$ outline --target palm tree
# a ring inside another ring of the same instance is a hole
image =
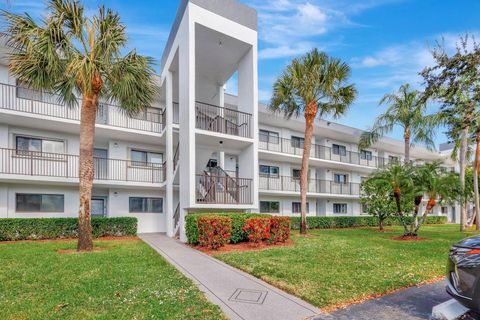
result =
[[[418,219],[418,210],[414,215],[414,222],[411,226],[411,232],[413,235],[417,235],[419,229],[426,220],[427,216],[432,212],[438,201],[453,202],[457,199],[460,193],[460,185],[459,176],[455,173],[447,173],[441,166],[441,162],[435,160],[435,162],[422,165],[415,168],[413,177],[414,177],[415,184],[418,188],[419,196],[423,198],[423,194],[427,195],[428,199],[423,215],[420,221]]]
[[[93,250],[90,216],[91,198],[93,179],[93,151],[96,115],[99,100],[118,103],[123,111],[128,115],[134,115],[152,103],[156,90],[151,58],[139,55],[133,50],[123,56],[121,52],[127,43],[125,28],[117,14],[101,6],[94,17],[86,17],[84,8],[79,2],[72,0],[49,0],[48,5],[49,15],[38,25],[28,14],[18,15],[3,11],[2,16],[6,19],[8,43],[17,50],[10,55],[10,71],[18,80],[28,83],[31,88],[37,90],[44,90],[57,94],[59,101],[75,108],[78,104],[77,94],[81,96],[79,185],[80,206],[79,211],[79,229],[78,250]]]
[[[404,228],[404,236],[408,236],[411,235],[408,225],[407,216],[408,212],[412,209],[413,200],[417,194],[413,178],[413,166],[407,163],[408,164],[394,164],[386,168],[386,169],[375,172],[369,179],[375,181],[376,184],[383,185],[389,185],[396,205],[396,214],[399,218]]]
[[[359,148],[367,148],[374,144],[382,137],[392,131],[394,127],[398,125],[403,128],[404,148],[404,154],[406,162],[410,161],[410,149],[413,143],[423,143],[427,148],[431,149],[435,148],[434,140],[436,127],[441,123],[438,115],[426,115],[426,104],[420,96],[419,92],[411,89],[409,84],[405,84],[399,87],[398,93],[390,94],[386,94],[381,100],[379,105],[388,104],[387,110],[382,114],[377,117],[371,129],[360,136]]]
[[[283,113],[287,119],[303,114],[306,122],[304,138],[304,143],[300,182],[301,200],[301,225],[300,230],[301,234],[306,234],[306,198],[310,151],[315,119],[319,117],[331,116],[335,118],[343,115],[354,100],[357,92],[354,85],[346,83],[350,76],[351,71],[349,66],[343,62],[315,49],[302,57],[294,60],[286,68],[283,73],[276,81],[273,86],[273,94],[270,105],[270,111]]]

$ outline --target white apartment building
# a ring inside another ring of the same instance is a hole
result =
[[[244,212],[265,212],[284,215],[298,215],[300,210],[299,183],[298,179],[303,147],[304,118],[287,120],[269,112],[265,105],[258,104],[257,53],[257,11],[234,0],[181,0],[177,15],[161,61],[161,72],[158,78],[159,94],[156,102],[134,118],[129,118],[114,105],[100,104],[97,116],[95,147],[95,175],[91,214],[106,217],[131,216],[138,218],[138,232],[164,232],[171,236],[178,234],[185,241],[184,216],[193,212],[233,211]],[[54,95],[29,89],[10,75],[8,68],[7,47],[3,44],[0,49],[0,218],[77,217],[78,210],[79,109],[70,109],[58,103]],[[308,214],[312,216],[364,215],[359,199],[360,184],[363,178],[392,161],[402,160],[403,142],[386,138],[368,150],[359,150],[357,143],[362,130],[322,120],[316,124],[310,162],[308,204]],[[420,148],[413,148],[411,157],[425,161],[446,159],[446,156]],[[225,84],[233,77],[237,80],[236,97],[225,93]],[[436,214],[447,214],[455,220],[451,207],[441,207]]]

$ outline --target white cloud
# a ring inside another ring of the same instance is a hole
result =
[[[351,1],[341,0],[250,0],[248,4],[256,8],[259,16],[259,37],[266,46],[259,54],[260,59],[274,59],[294,56],[302,54],[314,47],[318,47],[319,39],[317,38],[327,34],[332,30],[336,28],[355,25],[350,19],[349,15],[353,15],[373,7],[400,0],[369,0],[363,1],[361,5],[357,4],[352,4]],[[322,47],[325,47],[325,39],[322,39]],[[336,42],[330,42],[329,45],[334,45]]]

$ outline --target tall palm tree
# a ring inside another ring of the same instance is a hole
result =
[[[71,107],[76,107],[78,103],[77,95],[81,95],[79,186],[80,203],[79,212],[79,229],[78,250],[93,250],[90,215],[93,178],[93,151],[96,115],[99,100],[118,103],[127,116],[136,114],[152,102],[156,91],[151,58],[139,55],[133,50],[122,56],[122,52],[127,42],[125,27],[121,22],[118,14],[101,6],[93,17],[86,17],[84,7],[76,0],[49,0],[48,5],[49,12],[46,19],[39,24],[27,14],[19,15],[3,11],[2,15],[7,23],[6,32],[9,44],[16,49],[10,56],[10,71],[20,81],[28,83],[30,87],[36,90],[45,90],[57,94],[60,101]]]
[[[419,92],[411,89],[410,84],[405,84],[399,87],[398,93],[390,94],[386,94],[381,100],[379,105],[387,104],[388,108],[385,112],[377,117],[371,129],[360,136],[359,148],[367,148],[376,143],[379,139],[393,130],[395,126],[399,126],[403,128],[404,148],[404,154],[406,162],[410,161],[410,148],[413,143],[423,143],[427,148],[431,149],[435,148],[434,138],[436,129],[440,123],[439,116],[435,114],[431,115],[426,115],[426,104],[420,96]]]
[[[270,111],[283,113],[287,119],[303,114],[306,122],[304,138],[304,145],[300,180],[301,202],[301,226],[300,230],[302,234],[306,234],[306,197],[308,182],[309,159],[315,119],[319,117],[331,116],[336,117],[343,115],[354,100],[357,92],[353,84],[347,84],[351,71],[349,66],[343,62],[315,49],[302,57],[294,60],[286,68],[283,73],[276,81],[273,86],[273,94],[270,105]]]

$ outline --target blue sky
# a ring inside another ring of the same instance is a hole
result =
[[[447,48],[453,49],[459,36],[467,32],[480,35],[480,1],[476,0],[322,0],[240,0],[257,9],[259,16],[259,95],[261,101],[268,102],[273,81],[291,60],[315,47],[349,63],[352,68],[352,82],[356,84],[359,95],[346,116],[335,121],[363,129],[367,129],[377,115],[386,108],[377,106],[382,95],[395,91],[402,83],[408,82],[417,87],[421,87],[421,80],[417,73],[424,67],[432,63],[429,49],[435,45],[435,41],[443,39]],[[137,48],[139,52],[160,60],[178,4],[178,0],[144,1],[118,1],[113,0],[97,1],[85,0],[85,4],[92,12],[101,3],[119,12],[127,28],[130,40],[129,46]],[[18,12],[26,11],[40,18],[45,11],[45,2],[28,0],[2,0],[0,8]],[[397,129],[390,136],[400,138],[402,133]],[[446,138],[440,132],[436,142],[443,142]],[[433,105],[429,108],[433,111],[437,108]]]

